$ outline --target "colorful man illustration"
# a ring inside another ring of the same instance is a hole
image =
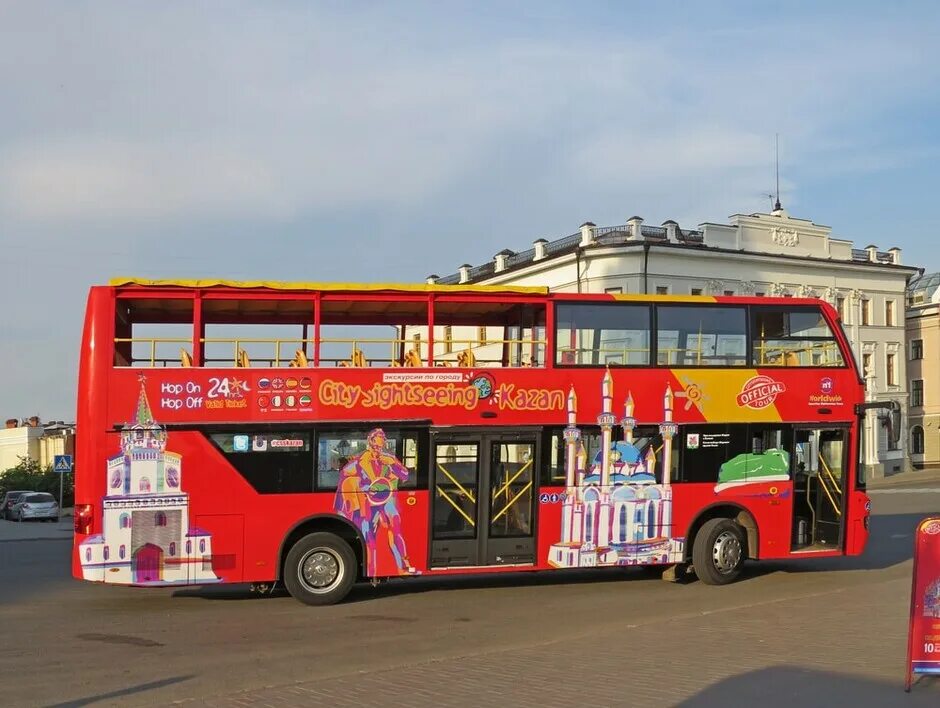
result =
[[[373,577],[376,573],[376,538],[382,528],[386,530],[389,547],[401,574],[416,573],[408,559],[395,494],[399,483],[408,480],[409,471],[396,457],[385,450],[386,436],[382,429],[373,429],[367,437],[368,448],[361,455],[351,460],[341,469],[335,502],[336,511],[352,521],[360,530],[366,543],[368,556],[368,574]]]

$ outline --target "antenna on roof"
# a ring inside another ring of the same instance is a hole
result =
[[[779,196],[780,196],[779,179],[779,133],[775,133],[775,158],[776,180],[776,200],[774,206],[774,211],[778,211],[782,209]]]

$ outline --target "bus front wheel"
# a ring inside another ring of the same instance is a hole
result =
[[[742,528],[729,518],[714,518],[704,523],[695,536],[692,552],[693,569],[698,578],[704,583],[710,585],[723,585],[734,581],[739,575],[746,556],[744,534]]]
[[[296,599],[308,605],[325,605],[334,604],[345,598],[355,581],[357,574],[356,557],[353,550],[346,541],[332,533],[317,532],[306,535],[296,542],[287,554],[283,574],[284,583],[289,593]]]

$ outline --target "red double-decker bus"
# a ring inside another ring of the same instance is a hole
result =
[[[355,582],[406,576],[612,566],[685,566],[710,585],[733,581],[745,560],[861,554],[868,536],[869,505],[858,463],[865,390],[834,309],[818,300],[551,293],[542,288],[415,285],[335,285],[121,280],[89,291],[79,375],[73,574],[87,581],[142,586],[249,582],[264,589],[282,581],[293,597],[312,605],[342,600]]]

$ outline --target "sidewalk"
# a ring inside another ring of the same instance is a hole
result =
[[[13,521],[0,520],[0,543],[16,541],[51,540],[64,540],[71,539],[73,532],[73,521],[71,515],[71,509],[63,510],[63,515],[58,522],[34,521],[17,522]]]
[[[882,478],[871,479],[867,483],[867,487],[871,489],[878,489],[898,487],[927,487],[940,486],[940,468],[926,468],[928,469],[914,470],[898,473]]]

